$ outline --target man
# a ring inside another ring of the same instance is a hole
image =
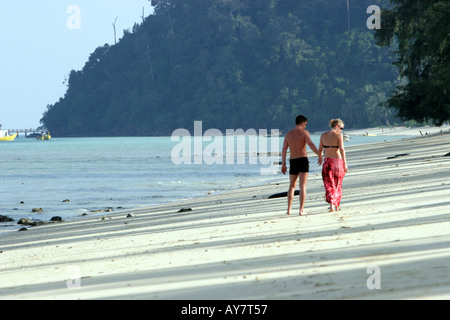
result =
[[[309,132],[305,129],[307,125],[307,118],[300,114],[296,119],[296,127],[287,133],[284,140],[282,155],[282,173],[286,174],[287,170],[286,163],[286,159],[287,149],[290,148],[290,168],[289,172],[290,180],[290,184],[288,194],[288,206],[287,215],[291,215],[291,206],[295,191],[298,177],[299,178],[300,190],[300,208],[299,215],[308,215],[304,210],[304,206],[306,197],[306,186],[309,169],[309,162],[307,157],[306,144],[310,147],[313,152],[319,155],[319,151],[311,140]]]

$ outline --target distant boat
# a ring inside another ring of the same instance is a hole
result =
[[[1,130],[1,124],[0,126],[0,141],[12,141],[17,137],[18,133],[13,134],[15,135],[10,135],[9,131],[7,130]]]
[[[26,133],[25,136],[27,138],[37,138],[37,137],[42,135],[42,133],[40,132],[33,132],[31,133]]]
[[[350,141],[350,139],[349,135],[345,134],[343,134],[343,137],[344,141]]]
[[[47,133],[43,133],[36,137],[37,140],[50,140],[51,138],[51,136],[49,132]]]

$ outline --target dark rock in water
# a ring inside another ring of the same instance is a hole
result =
[[[31,220],[26,218],[21,218],[18,222],[17,224],[24,225],[32,225],[35,223]]]
[[[0,215],[0,222],[11,222],[15,220],[11,218],[6,216]]]
[[[31,212],[34,213],[42,213],[43,211],[43,209],[41,208],[33,208]]]
[[[22,231],[27,231],[28,229],[24,227],[23,227],[18,230],[19,232]]]
[[[446,157],[450,156],[450,152],[446,154],[443,156]]]
[[[133,217],[130,213],[129,215],[128,213],[127,218],[132,218]]]
[[[62,218],[59,216],[55,216],[51,218],[50,221],[51,222],[62,222]]]
[[[190,208],[183,208],[178,211],[179,212],[188,212],[193,210]]]
[[[32,227],[44,225],[46,224],[49,224],[50,222],[43,221],[37,220],[32,220],[25,218],[21,218],[18,222],[17,224],[21,225],[34,226]]]
[[[284,192],[275,194],[269,196],[268,199],[279,198],[283,197],[287,197],[287,192]],[[296,190],[294,193],[294,195],[298,195],[300,194],[299,190]]]
[[[61,202],[70,202],[70,200],[68,199],[66,199]]]

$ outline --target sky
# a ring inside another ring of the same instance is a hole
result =
[[[42,1],[26,0],[1,0],[0,5],[0,123],[4,129],[35,129],[41,125],[40,120],[48,105],[52,105],[65,95],[67,88],[65,83],[71,70],[81,70],[91,54],[96,48],[105,44],[114,44],[114,29],[112,25],[116,19],[117,42],[123,35],[123,30],[132,30],[133,24],[142,22],[143,7],[146,17],[153,11],[149,0],[46,0]]]

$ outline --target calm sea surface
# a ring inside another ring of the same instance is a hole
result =
[[[59,216],[66,220],[75,219],[85,213],[93,215],[93,211],[111,208],[115,211],[126,209],[134,209],[223,191],[244,186],[259,184],[282,177],[278,166],[270,166],[279,157],[269,158],[263,154],[254,153],[254,149],[249,148],[252,140],[245,140],[245,149],[238,149],[238,137],[216,137],[209,141],[202,141],[200,137],[191,140],[192,150],[191,163],[176,164],[181,158],[180,148],[187,154],[187,140],[171,141],[171,137],[74,138],[53,138],[49,141],[39,141],[29,138],[20,137],[12,142],[0,142],[0,214],[17,220],[10,223],[0,223],[0,233],[19,229],[17,222],[21,217],[47,221],[54,216]],[[257,151],[281,152],[283,137],[271,138],[259,137],[260,143]],[[403,137],[353,137],[347,145],[398,139]],[[43,208],[43,213],[31,213],[32,208]],[[315,163],[311,162],[312,172],[320,169]],[[312,135],[313,140],[318,146],[319,136]],[[267,148],[263,151],[263,139],[267,144]],[[198,146],[202,147],[203,153],[198,154]],[[233,145],[234,149],[226,149],[226,145]],[[224,163],[207,164],[207,161]],[[275,169],[278,173],[270,173]]]

